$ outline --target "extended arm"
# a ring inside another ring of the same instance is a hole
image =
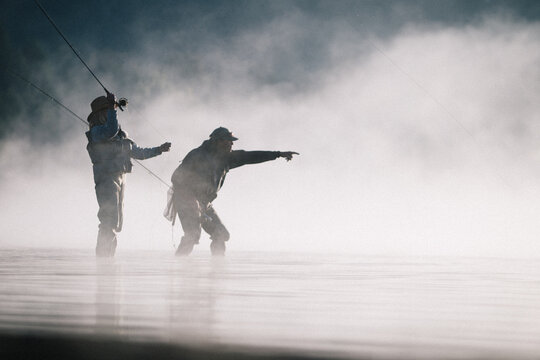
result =
[[[149,148],[140,148],[133,141],[131,152],[131,157],[140,160],[142,160],[157,156],[161,154],[170,150],[171,143],[167,142],[157,147]]]
[[[277,159],[279,157],[283,157],[287,159],[287,161],[291,160],[293,155],[294,154],[299,155],[295,152],[266,151],[251,151],[237,150],[231,152],[229,165],[231,169],[244,165],[249,164],[255,164]]]

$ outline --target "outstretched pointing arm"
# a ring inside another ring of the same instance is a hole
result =
[[[229,164],[229,166],[231,169],[248,164],[255,164],[272,160],[274,160],[280,157],[284,157],[288,161],[292,159],[293,154],[299,155],[295,152],[265,151],[252,151],[236,150],[231,153]]]
[[[298,152],[288,151],[286,152],[279,152],[279,157],[284,157],[288,161],[292,160],[294,154],[295,155],[299,155],[299,153]]]

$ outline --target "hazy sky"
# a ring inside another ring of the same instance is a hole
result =
[[[167,140],[173,143],[171,152],[143,163],[168,182],[174,169],[189,150],[199,145],[217,126],[227,126],[238,138],[235,149],[297,151],[302,154],[289,163],[281,160],[231,170],[214,206],[231,233],[228,251],[255,250],[352,252],[361,254],[418,255],[537,256],[540,252],[540,105],[540,3],[533,1],[102,1],[85,2],[41,0],[43,6],[108,89],[130,99],[130,110],[119,115],[122,126],[140,146],[156,146]],[[0,97],[0,246],[94,247],[98,221],[91,165],[86,149],[85,128],[77,119],[18,79],[2,71]],[[22,74],[84,118],[90,113],[90,101],[104,92],[32,2],[9,0],[0,17],[0,66]],[[172,253],[171,225],[162,217],[167,188],[137,165],[127,179],[124,231],[120,235],[119,249],[170,249]],[[209,239],[204,234],[196,251],[208,252]],[[174,230],[174,243],[178,243],[181,233],[178,223]]]

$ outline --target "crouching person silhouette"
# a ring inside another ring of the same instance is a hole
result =
[[[195,245],[199,243],[202,229],[210,235],[211,242],[210,247],[212,255],[224,255],[226,248],[225,244],[229,239],[230,235],[212,206],[212,201],[217,197],[217,193],[222,186],[229,170],[243,165],[261,163],[282,157],[291,160],[293,156],[299,154],[295,152],[232,150],[233,141],[239,140],[227,128],[219,127],[212,132],[209,139],[204,141],[199,147],[190,151],[172,175],[173,192],[172,199],[172,204],[180,220],[184,233],[176,252],[178,256],[190,255]]]

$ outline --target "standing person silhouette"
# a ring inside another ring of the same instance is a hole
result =
[[[125,183],[125,174],[131,172],[132,167],[131,158],[142,160],[159,155],[170,150],[171,143],[167,142],[157,147],[149,148],[139,148],[120,127],[117,117],[117,102],[114,94],[108,93],[107,96],[100,96],[91,102],[92,113],[87,117],[90,129],[86,134],[88,141],[87,149],[93,165],[93,171],[96,195],[99,207],[98,218],[100,222],[96,247],[96,257],[113,257],[115,253],[117,242],[116,234],[121,231],[123,220],[123,203]]]

